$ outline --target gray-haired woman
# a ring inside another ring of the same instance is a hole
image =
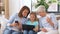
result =
[[[58,23],[57,25],[57,21],[56,18],[54,14],[50,14],[50,15],[46,13],[45,7],[42,5],[41,6],[40,5],[38,9],[38,13],[41,17],[39,20],[39,26],[40,26],[39,30],[42,30],[36,34],[58,34],[57,27]]]

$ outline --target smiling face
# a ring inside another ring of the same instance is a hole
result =
[[[32,13],[30,15],[30,19],[32,22],[36,20],[36,14]]]
[[[42,12],[38,12],[38,14],[42,17],[46,16],[46,12],[40,11]]]
[[[28,10],[26,8],[22,13],[22,14],[25,18],[28,14]]]
[[[38,7],[38,14],[42,17],[46,16],[46,11],[45,6],[42,5]]]
[[[27,6],[23,6],[18,14],[18,15],[20,18],[25,17],[27,17],[30,12],[30,10]]]

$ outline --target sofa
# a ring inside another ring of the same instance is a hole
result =
[[[9,21],[5,18],[4,17],[0,18],[1,23],[1,27],[0,32],[2,34],[6,27],[7,21]],[[58,28],[59,34],[60,34],[60,17],[57,17],[58,24]],[[38,17],[39,17],[39,16],[38,15]]]

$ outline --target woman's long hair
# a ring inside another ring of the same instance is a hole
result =
[[[19,17],[23,17],[22,13],[26,8],[28,11],[28,13],[26,17],[27,17],[30,12],[30,10],[27,6],[23,6],[19,12],[18,15]]]

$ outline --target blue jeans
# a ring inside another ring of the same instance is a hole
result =
[[[22,32],[16,32],[16,31],[11,34],[22,34]]]
[[[5,34],[12,34],[12,31],[11,30],[7,30],[7,29],[2,33]]]
[[[37,34],[37,33],[31,30],[29,31],[25,30],[24,29],[23,34]]]
[[[19,32],[11,30],[6,29],[3,34],[22,34],[22,32]]]

